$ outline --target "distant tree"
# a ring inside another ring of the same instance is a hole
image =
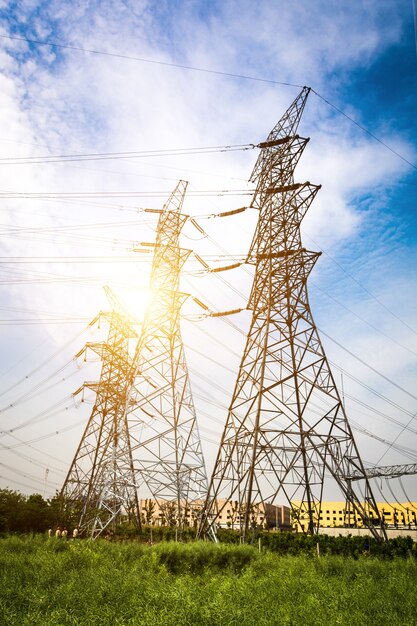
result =
[[[0,532],[43,532],[48,524],[49,519],[49,505],[40,494],[34,494],[27,496],[8,489],[0,490]]]
[[[26,496],[16,491],[5,489],[0,489],[0,533],[17,532],[45,532],[49,527],[64,526],[68,528],[73,528],[78,525],[80,516],[81,504],[70,501],[57,494],[47,501],[39,494],[33,494]]]
[[[49,524],[49,505],[40,494],[31,494],[26,500],[24,508],[24,524],[23,532],[44,532],[47,528]]]
[[[166,524],[171,527],[176,525],[177,521],[177,507],[175,502],[165,502],[160,505],[160,509],[163,514],[163,518]]]
[[[0,532],[25,532],[24,524],[26,497],[15,491],[7,489],[2,489],[0,492]]]
[[[193,528],[197,528],[198,522],[200,521],[202,513],[203,506],[199,504],[193,504],[190,508],[189,510],[190,514],[190,518],[189,525],[195,527]]]
[[[236,499],[235,501],[230,501],[230,507],[231,507],[230,511],[231,521],[231,528],[234,529],[234,526],[240,517],[241,512],[241,508],[239,503]]]
[[[68,528],[73,528],[79,524],[82,506],[82,502],[75,502],[63,496],[57,492],[52,498],[48,500],[49,509],[48,516],[48,526],[65,526]]]
[[[143,508],[145,512],[144,518],[144,522],[149,525],[153,524],[154,522],[154,517],[156,509],[156,505],[153,499],[147,499],[146,498],[145,503]]]

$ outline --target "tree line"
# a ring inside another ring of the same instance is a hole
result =
[[[21,533],[35,532],[33,533],[45,532],[49,527],[66,526],[69,528],[77,522],[71,519],[63,504],[62,498],[58,495],[46,500],[39,494],[32,494],[28,496],[9,489],[0,489],[0,533],[3,534],[16,532]]]

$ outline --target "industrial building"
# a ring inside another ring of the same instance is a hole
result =
[[[291,523],[290,507],[282,505],[274,505],[266,503],[262,503],[251,506],[250,520],[253,526],[272,529],[291,530]],[[156,526],[173,525],[178,525],[177,507],[175,502],[158,501],[153,499],[141,499],[140,505],[142,523]],[[238,501],[227,501],[219,499],[216,503],[219,513],[216,521],[217,527],[224,528],[239,529],[245,512],[240,510]],[[196,525],[201,513],[204,502],[200,501],[195,503],[184,511],[184,525],[192,527]]]
[[[322,502],[320,512],[315,521],[318,522],[321,528],[362,528],[364,525],[363,521],[354,510],[348,508],[345,502]],[[377,502],[377,506],[380,519],[384,520],[385,527],[417,529],[417,502],[413,502],[397,503]],[[296,531],[301,532],[308,527],[308,513],[306,509],[300,509],[300,503],[295,500],[292,504],[292,526]]]

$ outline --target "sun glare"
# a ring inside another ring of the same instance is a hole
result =
[[[127,314],[130,319],[135,323],[140,323],[142,322],[151,297],[151,290],[147,287],[135,287],[137,288],[123,289],[117,289],[117,296],[120,304]]]

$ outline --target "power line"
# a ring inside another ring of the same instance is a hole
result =
[[[140,226],[146,224],[154,224],[153,220],[136,220],[135,220],[87,223],[77,224],[46,226],[26,226],[6,225],[4,224],[0,225],[0,234],[6,234],[10,232],[25,233],[51,232],[54,233],[62,231],[85,230],[94,229],[94,230],[119,227],[123,227]],[[138,208],[137,211],[145,211],[145,209]]]
[[[0,436],[1,438],[9,436],[10,434],[27,427],[49,419],[69,410],[74,401],[73,394],[65,397],[47,408],[40,413],[28,419],[24,422],[14,426],[7,430],[0,430]],[[67,402],[71,403],[69,406],[64,406]],[[27,442],[22,442],[23,444]]]
[[[42,435],[30,440],[29,442],[23,442],[19,444],[14,444],[13,446],[9,446],[8,449],[12,449],[22,447],[20,446],[25,446],[32,443],[36,443],[43,440],[60,435],[80,426],[85,424],[85,420],[84,418],[80,421],[72,424],[66,427],[59,430],[54,431],[48,434]]]
[[[269,79],[221,71],[175,63],[163,61],[159,61],[147,58],[113,53],[64,44],[60,44],[51,42],[43,42],[38,40],[8,35],[0,35],[1,38],[19,41],[23,41],[34,44],[70,50],[92,54],[118,58],[123,59],[164,66],[177,68],[234,78],[279,85],[301,88],[304,87],[297,84]]]
[[[402,427],[402,432],[406,429],[415,432],[414,430],[410,428],[410,423],[416,417],[409,411],[402,407],[368,385],[365,384],[355,377],[336,365],[336,367],[342,371],[353,380],[369,391],[378,396],[382,400],[388,403],[406,414],[411,415],[412,419],[404,427],[402,423],[386,414],[372,407],[351,395],[347,395],[350,399],[371,410],[378,415],[395,424]],[[386,380],[395,386],[399,386],[395,382],[390,379],[379,372],[376,372]],[[361,360],[363,364],[372,369],[368,364]],[[401,388],[405,393],[409,393],[405,389]],[[221,318],[224,322],[229,321]],[[344,346],[340,346],[344,349],[347,350]],[[221,366],[221,363],[216,363],[220,366]],[[355,354],[354,357],[359,359]],[[335,363],[331,364],[335,367]],[[326,336],[335,341],[327,335]],[[237,330],[241,331],[236,327]]]
[[[407,430],[413,434],[417,434],[417,430],[413,429],[408,425],[415,419],[414,415],[405,427],[401,421],[392,417],[370,405],[355,397],[351,395],[346,392],[345,397],[357,404],[367,409],[376,415],[380,416],[383,419],[388,422],[396,425],[402,427],[400,434],[405,430]],[[382,398],[387,401],[387,403],[391,404],[388,399]],[[405,410],[405,414],[409,414],[409,412]]]
[[[0,326],[19,326],[51,324],[55,325],[72,324],[85,324],[88,318],[58,319],[51,319],[16,319],[12,320],[4,319],[0,319]]]
[[[347,348],[341,344],[321,329],[319,329],[320,333],[325,336],[339,347],[362,364],[367,367],[372,371],[404,393],[413,399],[417,401],[417,396],[416,396],[386,376],[381,372],[367,363],[357,355],[352,352]]]
[[[100,198],[165,198],[170,193],[166,191],[119,191],[97,192],[26,192],[4,191],[0,193],[0,199],[55,199],[77,199]],[[235,196],[253,196],[253,190],[247,189],[223,189],[221,190],[204,190],[196,192],[190,191],[188,195],[194,197],[212,197]]]
[[[34,487],[33,485],[29,485],[20,481],[15,479],[15,477],[11,478],[7,478],[6,476],[0,475],[0,479],[3,479],[6,483],[8,485],[11,483],[16,484],[27,489],[29,489],[33,492]],[[30,481],[30,477],[26,477],[29,478]]]
[[[23,264],[44,263],[65,264],[74,263],[78,264],[89,263],[118,263],[122,262],[135,263],[138,259],[133,256],[90,256],[84,257],[80,256],[56,257],[41,256],[37,257],[25,257],[21,256],[19,257],[0,257],[0,264]]]
[[[332,364],[331,365],[340,371],[344,375],[388,404],[389,404],[404,414],[412,417],[416,417],[412,412],[398,404],[398,403],[390,399],[364,382],[345,370],[341,367],[332,361],[328,361]],[[378,413],[388,419],[393,419],[388,416],[378,411]],[[346,396],[355,401],[358,401],[358,399],[351,396]],[[376,411],[376,409],[370,407],[364,404],[367,408],[371,408],[371,410]]]
[[[346,118],[355,125],[361,130],[388,150],[393,154],[409,165],[414,169],[417,170],[417,166],[386,143],[365,127],[360,124],[353,118],[346,113],[328,100],[312,88],[311,91],[319,98],[324,101],[327,105],[331,107]]]
[[[323,294],[324,294],[334,302],[343,308],[369,327],[374,330],[400,347],[415,356],[417,356],[417,353],[410,348],[404,345],[371,323],[334,297],[328,292],[320,287],[316,284],[311,281],[310,282],[313,286]]]
[[[398,479],[403,492],[406,498],[406,501],[413,506],[410,507],[416,510],[417,510],[412,504],[411,499],[406,492],[404,486],[402,482],[401,477],[398,478],[400,479]]]
[[[45,481],[41,479],[33,477],[34,476],[28,476],[27,474],[20,470],[14,467],[8,465],[2,462],[0,462],[0,466],[4,468],[13,472],[13,474],[18,474],[18,475],[33,481],[39,484],[39,483],[43,485]],[[53,482],[53,486],[59,487],[58,483]]]
[[[417,335],[417,331],[408,324],[387,307],[381,300],[366,287],[360,282],[349,272],[334,258],[327,252],[321,248],[317,242],[307,234],[305,233],[308,239],[314,243],[320,250],[324,254],[338,267],[342,270],[345,275],[347,276],[354,282],[366,293],[372,298],[383,308],[391,315],[405,326],[412,332]]]
[[[66,369],[67,365],[65,365],[57,371],[35,385],[34,387],[17,398],[10,404],[0,409],[0,413],[4,413],[15,407],[49,391],[54,388],[59,384],[66,381],[78,373],[77,369],[58,380],[54,380],[55,375]],[[48,386],[44,387],[44,384],[50,382]]]
[[[22,453],[15,450],[11,450],[4,444],[0,442],[0,446],[4,449],[7,450],[22,459],[36,465],[42,469],[49,469],[54,472],[58,474],[65,474],[64,470],[49,464],[46,467],[45,464]],[[42,457],[47,457],[62,464],[62,465],[66,466],[66,462],[61,458],[56,457],[50,454],[31,445],[27,444],[27,446],[35,452],[42,455]],[[20,442],[24,442],[13,434],[9,433],[8,432],[8,436],[13,438]]]
[[[0,392],[0,397],[5,395],[14,389],[36,373],[46,365],[50,363],[54,358],[58,356],[68,347],[74,342],[80,338],[87,330],[89,326],[87,326],[70,338],[65,344],[55,351],[33,369],[28,372],[24,377],[20,379],[4,390]],[[70,363],[66,363],[67,366]]]
[[[392,441],[390,445],[381,457],[378,459],[377,464],[379,464],[391,447],[393,447],[399,438],[406,429],[408,429],[410,423],[414,420],[417,415],[417,412],[402,429],[397,435],[395,439]]]
[[[388,446],[392,443],[376,434],[371,432],[363,427],[358,423],[351,418],[350,417],[350,421],[355,430],[362,434]],[[397,444],[392,445],[392,447],[403,455],[411,460],[416,460],[416,454],[415,449],[409,448],[405,446],[401,446]]]
[[[53,42],[44,42],[39,40],[9,35],[0,35],[1,38],[19,41],[61,49],[65,49],[92,54],[118,58],[163,66],[216,75],[253,81],[270,84],[294,87],[302,89],[306,86],[293,83],[228,72],[193,66],[191,66],[164,61],[159,61],[143,57],[138,57],[84,48],[80,46],[74,46],[66,44],[60,44]],[[325,103],[347,119],[396,156],[413,168],[417,170],[417,166],[376,136],[376,135],[360,124],[354,119],[315,90],[310,88],[313,93]],[[413,0],[413,10],[415,29],[417,33],[416,20],[415,4]],[[417,34],[416,36],[416,51],[417,49]]]
[[[184,156],[200,154],[207,154],[229,152],[252,150],[261,146],[250,143],[248,144],[241,144],[210,146],[187,148],[161,149],[123,152],[95,153],[60,155],[51,155],[27,157],[0,157],[0,165],[23,165],[42,164],[62,162],[113,160],[139,158],[163,156]]]
[[[328,335],[323,331],[319,331],[324,333],[323,334],[334,342],[356,359],[360,360],[360,362],[373,371],[382,377],[393,385],[399,388],[400,390],[409,395],[414,399],[417,399],[417,398],[391,380],[380,372],[371,367],[369,364],[362,360],[356,355],[352,353],[346,348],[342,345],[337,342]],[[374,390],[370,387],[361,383],[358,379],[348,374],[350,377],[373,393],[374,393],[379,397],[392,405],[397,407],[402,411],[410,414],[410,413],[378,392]],[[222,277],[216,276],[222,279],[222,281],[233,289],[239,296],[245,297],[242,292],[238,291],[226,281]],[[399,343],[387,335],[386,336],[390,339],[396,343]],[[357,316],[360,320],[366,323],[360,316]],[[397,344],[406,349],[407,348],[401,344]],[[379,330],[376,327],[372,326],[375,330]],[[226,322],[230,322],[230,320],[222,320]],[[379,302],[376,297],[374,298]],[[356,402],[356,398],[351,398],[354,399]],[[387,419],[390,418],[386,415]],[[363,405],[368,407],[369,409],[368,405]],[[407,429],[407,426],[403,427]],[[385,335],[382,331],[380,332]],[[334,301],[338,302],[337,300]]]
[[[221,178],[229,180],[234,180],[246,182],[246,179],[239,177],[229,176],[224,174],[209,172],[193,169],[181,167],[158,163],[148,160],[146,164],[155,166],[159,169],[164,169],[178,171],[184,176],[184,171],[188,173],[198,174],[206,177],[217,178]],[[154,174],[139,174],[135,172],[123,170],[123,171],[111,169],[113,170],[100,168],[82,167],[71,165],[68,168],[75,170],[98,172],[102,174],[120,174],[124,176],[134,177],[149,178],[160,180],[172,181],[176,181],[177,177],[173,178],[165,176],[157,176]],[[30,145],[45,147],[41,144],[27,144]],[[12,140],[2,138],[2,141],[14,141]],[[137,161],[133,160],[129,163],[137,164]]]

